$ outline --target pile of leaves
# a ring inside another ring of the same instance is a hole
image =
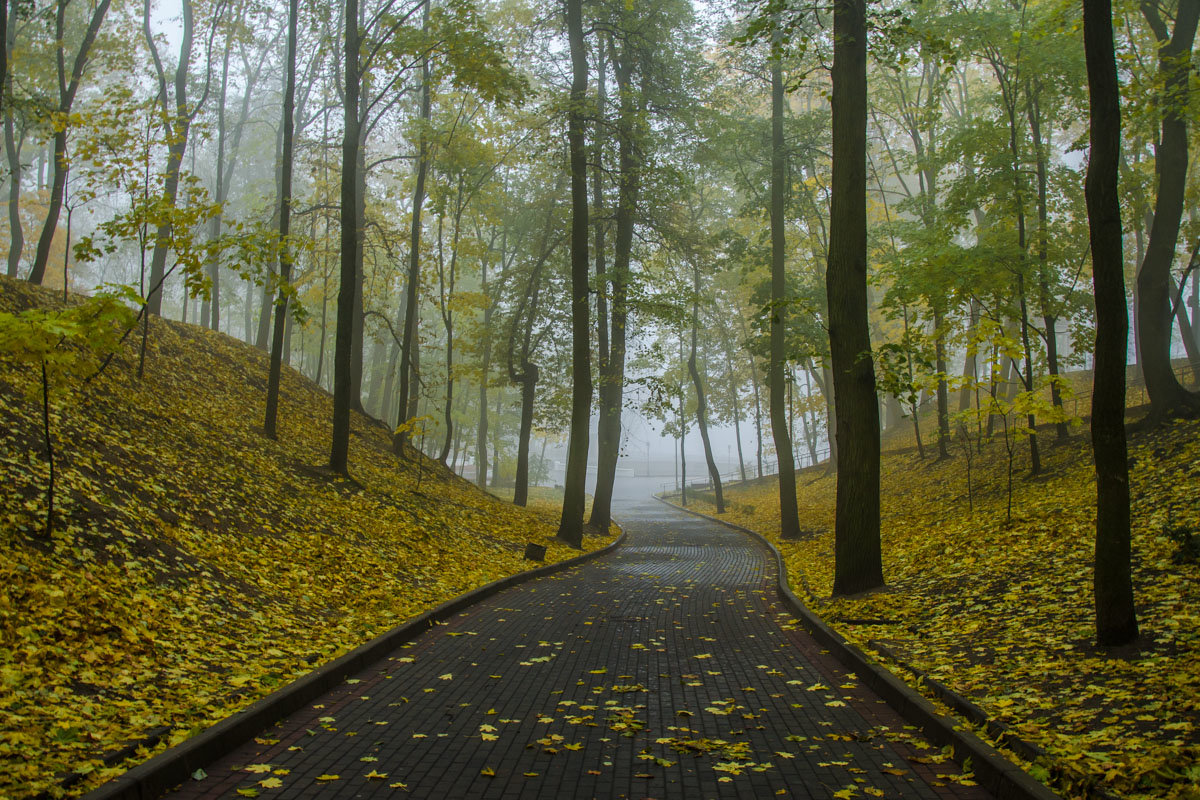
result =
[[[395,458],[387,427],[356,413],[352,429],[350,481],[327,473],[331,404],[328,394],[293,370],[284,369],[278,441],[261,435],[268,361],[264,353],[221,334],[155,318],[150,326],[143,379],[136,378],[140,329],[126,339],[102,375],[88,382],[100,359],[53,385],[49,412],[56,464],[56,510],[50,537],[44,531],[48,466],[43,440],[42,372],[12,353],[0,356],[0,520],[0,796],[65,793],[58,787],[65,773],[84,774],[69,792],[78,794],[135,764],[105,765],[101,756],[167,727],[161,747],[177,743],[299,676],[457,594],[529,567],[522,559],[525,542],[545,543],[549,562],[577,554],[557,541],[548,519],[504,503],[422,457]],[[11,326],[19,314],[64,307],[49,292],[0,278],[0,317]],[[589,537],[588,546],[601,546],[611,537]]]
[[[888,663],[900,677],[927,691],[917,673],[935,678],[1048,754],[1023,766],[1068,797],[1083,797],[1096,787],[1121,798],[1200,798],[1200,503],[1196,493],[1200,472],[1200,422],[1177,422],[1131,438],[1134,583],[1142,636],[1136,644],[1116,652],[1095,647],[1092,577],[1096,486],[1086,429],[1057,444],[1042,430],[1044,474],[1030,478],[1026,445],[1017,457],[1012,518],[1007,517],[1007,456],[1001,443],[984,444],[973,460],[970,498],[963,453],[942,461],[920,460],[911,449],[884,453],[882,481],[882,536],[886,589],[860,596],[832,599],[835,475],[818,466],[797,476],[801,527],[809,532],[799,541],[780,541],[777,486],[773,477],[726,489],[727,520],[763,533],[780,548],[796,593],[839,632]],[[689,498],[692,509],[713,513],[712,503],[702,495]]]

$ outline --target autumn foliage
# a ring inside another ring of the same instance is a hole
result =
[[[832,626],[920,689],[914,670],[936,679],[1048,754],[1023,766],[1067,797],[1085,797],[1090,788],[1102,788],[1117,798],[1200,798],[1200,514],[1193,497],[1200,472],[1200,423],[1182,422],[1130,439],[1134,591],[1144,634],[1136,644],[1118,651],[1095,648],[1092,583],[1095,512],[1094,468],[1085,434],[1043,450],[1043,476],[1016,479],[1013,518],[1008,522],[1005,455],[999,444],[985,445],[973,464],[974,508],[969,509],[964,458],[922,462],[911,448],[884,453],[882,484],[882,526],[885,590],[832,600],[834,477],[819,466],[797,475],[801,527],[808,532],[799,542],[779,537],[778,493],[771,477],[727,490],[727,519],[765,534],[782,550],[794,591]],[[703,497],[689,496],[690,507],[711,512]]]
[[[165,725],[171,743],[185,738],[321,664],[455,595],[529,566],[521,560],[526,541],[546,544],[550,562],[577,554],[554,539],[553,514],[527,512],[487,495],[428,459],[400,461],[390,454],[390,430],[370,418],[353,416],[349,480],[334,478],[326,468],[331,398],[294,371],[284,370],[278,440],[261,435],[268,356],[225,335],[155,318],[150,330],[144,380],[136,380],[137,336],[132,334],[109,368],[94,381],[62,380],[52,390],[51,416],[58,468],[57,510],[50,539],[43,534],[48,471],[42,441],[41,374],[13,358],[0,359],[0,478],[4,544],[0,557],[0,796],[55,791],[64,773],[85,773],[74,794],[132,766],[131,760],[106,768],[100,757]],[[0,313],[55,303],[51,292],[0,278]]]

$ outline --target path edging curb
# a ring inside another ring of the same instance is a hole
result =
[[[766,546],[775,557],[778,571],[777,591],[786,604],[795,612],[811,635],[834,654],[842,664],[856,673],[862,682],[878,694],[905,719],[916,725],[931,743],[940,747],[951,746],[952,758],[961,765],[969,760],[979,782],[1000,800],[1061,800],[1060,796],[1008,760],[989,744],[938,712],[929,701],[885,668],[870,660],[861,649],[847,640],[812,611],[792,592],[781,553],[769,540],[749,528],[676,505],[656,495],[659,501],[686,513],[709,520],[750,535]]]
[[[611,552],[625,542],[624,528],[617,539],[604,547],[566,560],[507,576],[460,595],[382,634],[264,697],[194,736],[140,764],[84,795],[84,800],[152,800],[187,780],[195,770],[212,763],[269,726],[340,684],[347,678],[377,661],[400,645],[412,640],[441,621],[509,587],[575,566]]]

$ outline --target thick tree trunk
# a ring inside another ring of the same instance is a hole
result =
[[[848,595],[883,585],[880,538],[880,464],[878,412],[873,364],[867,317],[866,252],[866,203],[867,35],[864,0],[836,0],[834,7],[834,53],[832,71],[833,140],[829,258],[826,284],[829,314],[829,331],[834,391],[837,398],[838,465],[836,498],[834,595]]]
[[[1137,638],[1138,632],[1131,577],[1130,502],[1124,421],[1125,401],[1125,376],[1128,323],[1124,285],[1118,181],[1118,155],[1120,147],[1120,109],[1110,0],[1084,0],[1084,32],[1091,115],[1090,152],[1085,191],[1089,219],[1096,312],[1095,362],[1091,429],[1097,477],[1097,516],[1094,587],[1098,644],[1105,646],[1125,644]]]
[[[1195,414],[1200,404],[1179,382],[1172,369],[1170,353],[1174,322],[1170,310],[1172,282],[1171,275],[1185,197],[1189,152],[1186,110],[1189,101],[1191,74],[1191,54],[1200,15],[1200,0],[1180,0],[1173,34],[1168,36],[1157,5],[1147,1],[1142,4],[1142,10],[1159,43],[1159,74],[1163,79],[1163,93],[1159,99],[1161,131],[1155,154],[1158,193],[1145,257],[1137,276],[1137,313],[1140,337],[1139,356],[1150,401],[1150,420],[1155,423],[1171,416]]]
[[[784,94],[780,56],[777,52],[772,54],[771,69],[772,103],[772,142],[770,187],[771,199],[770,227],[771,231],[771,265],[770,358],[768,375],[769,413],[777,457],[781,536],[785,539],[795,539],[800,537],[792,444],[789,434],[785,398],[786,320],[785,235],[784,203],[787,177],[786,150],[783,133]]]
[[[557,536],[572,547],[582,548],[584,504],[592,385],[590,361],[589,288],[588,283],[588,207],[586,164],[584,107],[588,73],[581,10],[582,0],[564,0],[572,68],[572,78],[568,116],[568,140],[570,159],[572,218],[570,237],[572,358],[572,410],[562,512]]]

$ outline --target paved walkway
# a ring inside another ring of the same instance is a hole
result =
[[[439,626],[206,770],[209,777],[183,785],[171,798],[236,797],[257,790],[261,798],[403,797],[488,798],[978,798],[989,797],[934,751],[922,749],[900,719],[816,644],[774,599],[774,560],[748,537],[649,500],[622,505],[617,514],[628,530],[627,544],[611,556],[509,589]]]

